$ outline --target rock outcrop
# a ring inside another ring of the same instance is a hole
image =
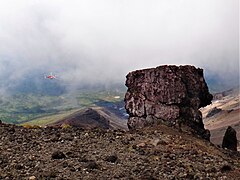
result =
[[[237,151],[237,138],[235,129],[233,129],[230,125],[227,129],[223,138],[222,147],[225,148],[235,151]]]
[[[125,105],[128,115],[129,113],[128,125],[129,129],[134,129],[158,123],[164,123],[168,125],[173,125],[177,123],[181,124],[185,124],[193,129],[198,134],[205,138],[209,132],[204,129],[204,125],[202,121],[202,115],[198,108],[200,108],[210,104],[213,97],[209,92],[208,88],[203,76],[203,69],[197,68],[189,65],[185,66],[168,66],[166,65],[155,68],[133,71],[127,75],[126,85],[128,88],[125,98]]]

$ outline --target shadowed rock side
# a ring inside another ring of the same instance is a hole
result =
[[[76,113],[73,115],[71,115],[63,120],[56,123],[56,125],[68,124],[74,127],[76,127],[93,128],[98,127],[106,129],[110,128],[109,127],[109,120],[108,120],[99,114],[97,111],[90,108],[83,111]]]
[[[200,108],[210,104],[213,97],[209,92],[208,88],[203,76],[203,70],[190,65],[184,66],[168,66],[166,65],[155,68],[133,71],[127,75],[126,85],[128,88],[125,98],[125,105],[128,115],[129,113],[128,125],[129,129],[134,129],[162,122],[168,125],[180,124],[184,124],[192,128],[199,135],[208,139],[210,138],[205,135],[210,133],[204,129],[204,125],[202,119],[202,115],[198,108]]]
[[[235,129],[234,129],[230,126],[229,126],[226,131],[223,139],[222,146],[224,148],[231,149],[229,150],[237,151],[237,138]]]

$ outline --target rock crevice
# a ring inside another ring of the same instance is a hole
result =
[[[134,129],[139,128],[161,122],[169,125],[173,125],[180,121],[190,127],[199,134],[203,136],[202,134],[206,133],[204,127],[202,120],[202,115],[198,108],[200,108],[210,104],[213,96],[209,93],[208,88],[203,76],[203,70],[190,65],[182,66],[169,66],[165,65],[154,68],[139,70],[131,72],[127,75],[126,85],[128,88],[125,98],[125,105],[128,115],[129,113],[128,125],[129,129]]]

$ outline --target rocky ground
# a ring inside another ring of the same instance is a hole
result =
[[[66,127],[64,128],[43,128],[31,127],[25,128],[12,125],[0,124],[0,179],[94,179],[210,179],[240,179],[240,157],[238,153],[219,149],[208,142],[192,135],[161,125],[154,127],[145,128],[137,131],[127,132],[120,130],[113,131],[96,129],[92,130],[86,130]]]

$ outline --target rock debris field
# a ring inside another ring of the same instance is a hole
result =
[[[111,130],[92,129],[94,130],[85,130],[78,128],[57,128],[49,127],[45,128],[31,127],[22,127],[0,123],[0,179],[70,179],[147,179],[211,179],[240,179],[240,159],[239,152],[233,152],[221,149],[213,145],[209,142],[196,137],[189,133],[180,132],[176,129],[161,125],[154,127],[149,127],[133,131]]]

